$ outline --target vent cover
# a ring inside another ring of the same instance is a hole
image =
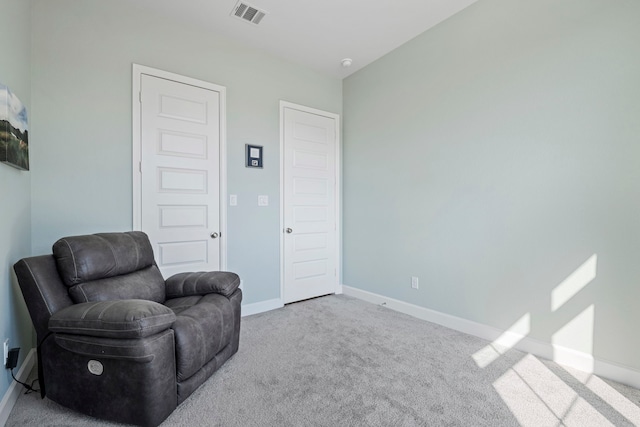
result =
[[[231,16],[233,16],[244,21],[253,23],[254,24],[259,24],[266,14],[266,12],[248,4],[241,1],[239,1],[236,5],[232,11]]]

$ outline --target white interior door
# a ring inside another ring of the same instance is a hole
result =
[[[337,168],[338,116],[309,109],[303,110],[287,105],[282,108],[283,146],[283,293],[284,304],[336,292],[338,285]]]
[[[154,250],[157,264],[165,277],[183,271],[220,270],[221,237],[220,216],[220,148],[221,123],[220,92],[149,75],[142,74],[140,80],[140,129],[141,133],[140,192],[140,229],[148,234]]]

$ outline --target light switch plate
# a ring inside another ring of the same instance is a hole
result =
[[[259,195],[258,198],[258,206],[268,206],[269,204],[269,200],[268,195]]]
[[[232,206],[237,206],[238,200],[237,195],[233,194],[229,196],[229,205]]]

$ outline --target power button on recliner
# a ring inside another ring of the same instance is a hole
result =
[[[96,360],[90,360],[88,363],[88,369],[90,373],[98,376],[102,374],[104,370],[103,365],[102,363]]]

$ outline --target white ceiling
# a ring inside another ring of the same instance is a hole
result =
[[[343,78],[365,66],[478,0],[249,0],[244,2],[268,13],[259,25],[238,20],[230,15],[238,0],[147,0],[148,7],[161,14],[238,41],[249,46],[306,66],[335,77]],[[344,69],[340,62],[344,58],[353,58],[353,66]]]

